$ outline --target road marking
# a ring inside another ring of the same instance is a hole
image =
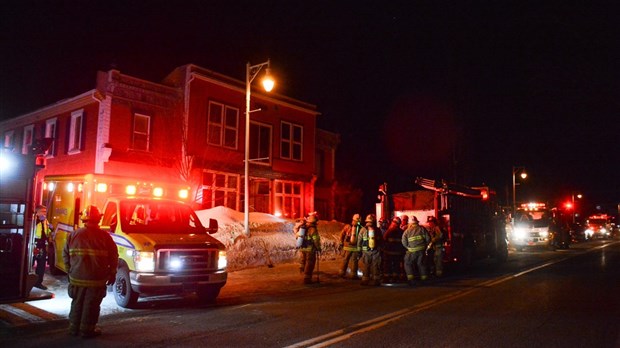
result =
[[[481,289],[492,287],[540,269],[559,263],[576,256],[604,248],[615,243],[610,243],[603,245],[588,249],[582,252],[538,265],[517,273],[486,281],[479,284],[476,287],[462,290],[452,293],[394,312],[359,323],[319,336],[284,347],[287,348],[293,348],[310,347],[314,348],[325,347],[350,339],[352,336],[372,331],[382,327],[390,323],[409,315],[417,313],[429,308],[463,297]]]

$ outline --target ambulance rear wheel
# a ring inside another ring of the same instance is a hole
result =
[[[114,295],[116,303],[121,307],[126,308],[135,308],[139,295],[139,294],[131,289],[130,277],[129,276],[129,270],[125,267],[123,267],[118,269],[114,286]]]

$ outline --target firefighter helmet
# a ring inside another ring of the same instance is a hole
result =
[[[418,217],[412,216],[412,222],[418,224],[419,222],[420,221],[416,218]]]
[[[319,219],[318,218],[318,214],[315,212],[313,212],[309,214],[306,220],[307,222],[311,224],[315,224],[317,223]]]
[[[437,219],[433,216],[428,216],[427,221],[427,222],[431,223],[430,222],[437,224]]]
[[[402,222],[400,218],[401,217],[397,217],[397,216],[393,218],[392,221],[394,223],[400,226]]]
[[[357,222],[361,221],[361,218],[359,214],[354,214],[352,218],[353,222]]]
[[[376,218],[374,214],[371,214],[367,215],[367,216],[365,220],[366,223],[375,223],[376,219]]]
[[[403,215],[401,216],[402,220],[402,223],[407,224],[409,222],[409,218],[408,215]]]
[[[98,222],[101,218],[101,214],[99,210],[96,206],[92,205],[88,205],[83,211],[81,215],[81,220],[85,222],[89,221],[93,221]]]

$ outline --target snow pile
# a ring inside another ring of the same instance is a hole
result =
[[[293,228],[295,221],[290,219],[282,218],[263,213],[249,213],[251,237],[247,238],[244,233],[244,214],[225,207],[216,207],[211,209],[196,211],[196,213],[203,224],[207,227],[209,218],[217,219],[219,226],[218,232],[212,235],[226,246],[229,270],[232,271],[251,267],[270,266],[281,263],[295,262],[297,258]],[[318,228],[321,239],[323,254],[328,257],[336,255],[339,237],[343,224],[336,221],[319,221]]]

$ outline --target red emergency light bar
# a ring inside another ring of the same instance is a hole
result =
[[[546,209],[546,204],[544,203],[523,203],[522,205],[521,203],[521,208],[525,210],[533,211],[544,210]]]

